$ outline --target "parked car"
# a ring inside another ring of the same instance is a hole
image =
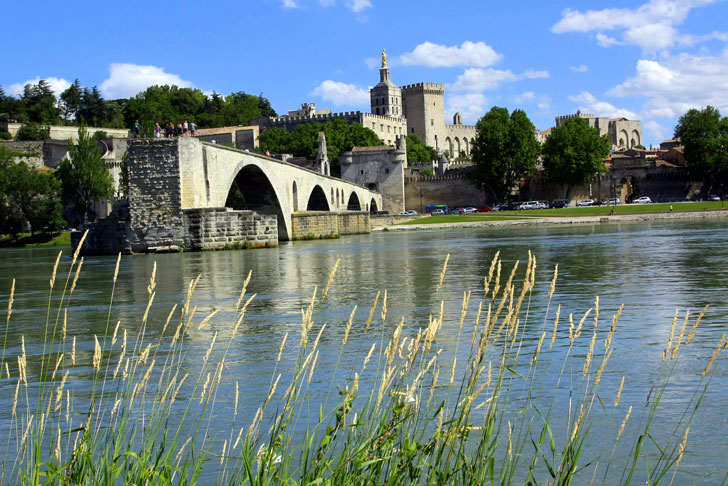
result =
[[[719,196],[715,195],[710,195],[708,199],[711,201],[719,201],[722,199]]]
[[[474,207],[466,207],[464,208],[463,209],[463,213],[469,214],[472,213],[476,213],[477,211],[478,210]]]
[[[551,207],[554,208],[564,208],[569,207],[569,201],[565,199],[557,199],[552,202]]]
[[[410,210],[406,211],[406,214],[410,216],[414,216],[418,215],[418,212],[415,210]]]
[[[577,204],[577,206],[581,207],[592,206],[594,205],[594,200],[590,199],[584,199],[586,200],[579,201]]]
[[[542,202],[538,201],[528,201],[521,204],[518,209],[521,210],[542,209],[546,209],[547,205]]]
[[[435,216],[436,215],[443,215],[446,213],[441,209],[436,209],[431,212],[431,215]]]
[[[518,209],[518,205],[519,204],[510,202],[508,203],[504,203],[499,205],[494,208],[494,210],[499,211],[509,211]]]
[[[611,198],[607,200],[604,205],[612,206],[613,205],[617,205],[621,204],[621,200],[618,198]]]
[[[633,200],[633,203],[637,204],[641,204],[652,203],[651,199],[650,198],[646,196],[641,196],[643,197],[639,197]]]
[[[384,216],[389,215],[389,211],[387,210],[379,210],[374,213],[375,216]]]
[[[477,212],[487,212],[494,211],[494,208],[486,205],[487,206],[483,206],[477,209]]]

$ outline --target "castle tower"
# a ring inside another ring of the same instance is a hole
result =
[[[399,118],[403,117],[401,89],[391,82],[389,69],[386,60],[386,53],[383,49],[382,54],[382,62],[380,70],[380,82],[370,90],[371,110],[372,114]]]
[[[419,83],[401,87],[403,107],[406,119],[408,132],[418,135],[423,143],[439,150],[447,150],[445,143],[446,138],[444,112],[444,85],[437,83]]]

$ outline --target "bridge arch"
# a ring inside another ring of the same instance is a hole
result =
[[[289,240],[289,233],[280,198],[269,177],[259,166],[252,164],[241,167],[235,175],[229,186],[228,193],[224,206],[239,210],[252,210],[262,214],[276,215],[278,223],[278,239]]]
[[[377,212],[378,210],[377,204],[375,199],[373,198],[372,198],[369,206],[370,212],[372,214]]]
[[[352,192],[348,200],[346,209],[350,211],[360,211],[362,210],[359,198],[356,193],[357,192]]]
[[[307,211],[330,211],[330,207],[328,202],[324,191],[318,183],[314,187],[309,197],[307,205]]]

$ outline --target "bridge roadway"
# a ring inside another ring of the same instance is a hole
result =
[[[382,208],[382,198],[380,194],[365,187],[272,158],[215,144],[207,143],[191,137],[178,138],[166,161],[179,168],[179,209],[233,207],[239,203],[241,194],[247,208],[263,214],[276,214],[278,218],[278,228],[279,240],[290,240],[292,233],[291,215],[297,211],[375,211]],[[169,147],[169,140],[149,141],[139,141],[153,152],[159,153],[154,146]],[[136,153],[135,144],[133,140],[130,146],[130,154]],[[154,162],[147,157],[148,162],[159,164],[159,155]],[[133,164],[130,159],[130,169]]]

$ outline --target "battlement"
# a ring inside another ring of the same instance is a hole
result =
[[[402,86],[401,88],[403,96],[411,94],[426,94],[443,95],[445,90],[444,84],[438,83],[418,83]]]
[[[472,132],[473,136],[477,131],[476,126],[472,125],[467,125],[459,124],[461,125],[446,124],[445,127],[446,131],[453,132],[461,132],[459,133],[468,132]]]
[[[364,119],[375,119],[384,120],[389,122],[400,123],[405,123],[405,117],[397,117],[385,115],[380,115],[368,113],[363,114]]]
[[[362,115],[362,111],[351,111],[353,112],[329,113],[319,113],[307,116],[291,116],[285,115],[277,117],[269,117],[268,119],[272,125],[291,123],[294,122],[298,123],[309,122],[322,122],[344,118],[357,118]]]
[[[556,125],[559,126],[569,119],[576,118],[582,118],[586,119],[597,118],[593,114],[585,113],[578,111],[575,114],[563,115],[555,117]]]

